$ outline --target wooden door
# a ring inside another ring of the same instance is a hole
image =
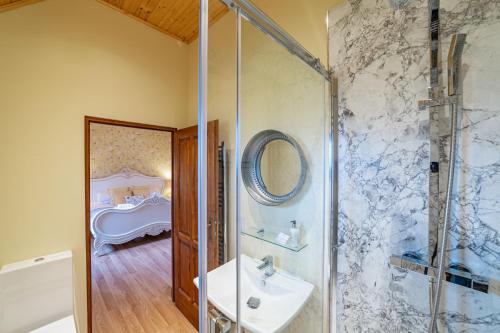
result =
[[[174,166],[174,212],[173,241],[174,249],[173,258],[174,284],[173,282],[175,304],[194,326],[198,329],[198,291],[193,282],[194,278],[198,276],[198,227],[197,223],[198,207],[197,195],[198,187],[197,169],[198,153],[197,149],[198,139],[197,126],[178,130],[174,136],[175,151]],[[208,250],[207,254],[208,260],[208,269],[211,270],[217,267],[218,261],[217,241],[218,207],[218,191],[217,187],[218,181],[218,121],[210,121],[207,127],[208,136],[207,159],[208,178],[207,189],[208,193],[207,210],[208,231],[207,229]]]

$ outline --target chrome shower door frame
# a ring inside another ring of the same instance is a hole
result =
[[[242,229],[240,198],[241,185],[239,180],[241,176],[239,165],[241,161],[240,133],[241,125],[241,18],[246,19],[265,34],[269,36],[307,64],[322,76],[327,84],[326,113],[326,119],[324,131],[325,145],[325,155],[324,176],[325,182],[324,187],[325,197],[324,214],[326,223],[324,227],[323,304],[323,314],[322,333],[334,332],[336,328],[335,316],[336,308],[335,289],[337,278],[337,248],[338,214],[338,92],[338,86],[334,74],[330,71],[314,56],[270,18],[248,0],[222,0],[228,7],[236,12],[237,77],[236,127],[235,139],[236,191],[236,229],[236,259],[237,279],[236,283],[237,289],[236,312],[237,316],[236,325],[237,333],[242,332],[241,321],[241,277],[240,273],[241,267],[241,246],[240,237]]]
[[[207,234],[208,230],[207,217],[207,158],[207,95],[208,55],[208,0],[200,0],[200,5],[198,63],[198,164],[198,265],[199,287],[198,301],[199,329],[199,333],[208,333],[208,313],[207,290],[207,269],[208,265],[207,254]]]

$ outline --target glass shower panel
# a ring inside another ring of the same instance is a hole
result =
[[[241,313],[240,322],[242,327],[251,331],[277,331],[281,329],[285,332],[322,332],[327,319],[325,305],[328,301],[328,293],[325,285],[328,264],[325,266],[328,219],[326,215],[327,157],[327,91],[329,84],[322,75],[248,21],[242,20],[241,33],[240,122],[241,187],[239,194],[241,231],[240,238]]]
[[[235,310],[236,301],[235,240],[235,185],[235,143],[236,65],[236,53],[232,51],[237,47],[234,29],[236,20],[236,11],[229,10],[215,25],[211,26],[208,32],[209,39],[207,52],[208,70],[207,86],[208,94],[207,98],[208,186],[209,191],[207,200],[207,296],[209,304],[207,309],[208,325],[208,331],[203,333],[226,333],[231,329],[232,321],[236,321]],[[220,2],[209,0],[209,12],[213,13],[220,9]]]

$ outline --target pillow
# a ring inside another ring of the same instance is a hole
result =
[[[130,209],[135,207],[135,205],[131,204],[120,204],[114,207],[116,209],[120,209],[125,210]]]
[[[145,198],[149,198],[151,193],[151,187],[146,185],[144,186],[138,186],[132,187],[132,195],[135,196],[142,196]]]
[[[162,190],[161,186],[152,186],[151,189],[151,195],[152,197],[155,193],[158,196],[162,196]]]
[[[127,202],[125,198],[132,195],[132,192],[129,187],[120,187],[118,188],[112,188],[108,189],[108,193],[109,193],[112,199],[113,205],[123,204]]]
[[[111,205],[112,203],[112,198],[109,193],[102,191],[104,192],[98,192],[96,195],[96,201],[98,204],[107,205]]]
[[[136,195],[132,196],[127,196],[125,197],[127,205],[128,204],[137,205],[145,199],[143,195]]]

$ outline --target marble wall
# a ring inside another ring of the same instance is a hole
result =
[[[426,332],[430,320],[427,277],[389,266],[389,255],[418,250],[425,258],[428,252],[429,202],[429,111],[417,111],[417,100],[426,98],[429,79],[428,6],[426,0],[350,0],[330,10],[329,18],[330,62],[339,78],[340,154],[339,175],[340,205],[337,301],[337,328],[339,332]],[[449,254],[450,260],[465,262],[475,273],[498,278],[500,261],[500,189],[500,98],[497,92],[499,87],[500,25],[500,1],[442,0],[441,4],[442,54],[444,67],[451,34],[455,32],[468,33],[468,43],[464,52],[464,111],[460,123],[459,163],[457,173],[458,182]],[[500,300],[498,296],[483,294],[445,283],[440,315],[440,327],[443,332],[498,332],[500,328]],[[449,128],[441,127],[441,154],[444,161]],[[439,122],[447,124],[444,110]]]

